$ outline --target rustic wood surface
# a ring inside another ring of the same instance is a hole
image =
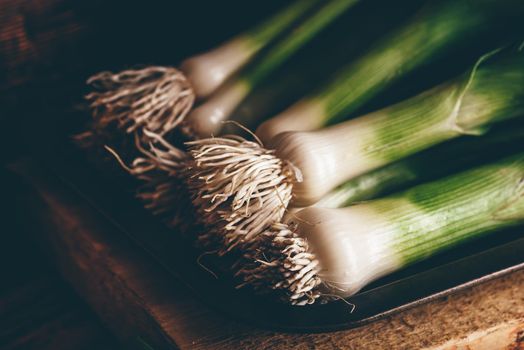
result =
[[[481,330],[470,334],[464,339],[454,339],[443,345],[425,350],[491,350],[495,349],[514,350],[520,350],[524,349],[524,322],[507,322],[485,330]]]
[[[88,302],[111,331],[125,344],[129,346],[144,342],[156,349],[176,347],[184,349],[415,349],[434,347],[449,341],[455,342],[475,332],[485,332],[509,322],[520,322],[524,317],[524,271],[518,272],[356,329],[320,334],[292,334],[269,331],[234,322],[210,310],[193,297],[188,291],[125,238],[119,234],[96,212],[53,179],[34,166],[26,166],[22,172],[38,192],[38,201],[32,199],[30,205],[42,227],[41,237],[49,243],[62,274]]]
[[[25,212],[17,206],[17,199],[24,195],[21,181],[8,173],[0,166],[0,190],[2,194],[0,198],[0,221],[2,222],[0,252],[0,274],[2,278],[0,285],[0,349],[7,350],[21,349],[56,350],[66,349],[89,350],[98,349],[102,350],[120,348],[115,338],[102,326],[99,320],[89,307],[62,278],[35,238],[40,227],[32,225]]]
[[[54,350],[63,349],[83,349],[87,350],[96,349],[117,349],[118,345],[112,335],[102,326],[97,318],[88,307],[52,269],[47,270],[37,267],[33,270],[38,272],[38,276],[28,273],[24,275],[25,280],[20,283],[14,284],[12,279],[5,279],[4,283],[9,283],[7,287],[0,289],[0,348],[5,350],[24,349]]]

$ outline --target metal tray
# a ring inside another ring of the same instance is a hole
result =
[[[227,275],[216,278],[198,264],[199,253],[195,250],[173,230],[168,229],[142,207],[130,191],[126,191],[116,179],[103,174],[87,161],[85,154],[68,141],[60,141],[46,151],[41,149],[40,157],[46,166],[68,186],[74,190],[112,223],[116,230],[127,236],[148,253],[173,276],[183,282],[203,302],[227,316],[243,322],[273,330],[300,332],[318,332],[339,330],[359,326],[400,311],[435,299],[524,268],[524,239],[521,228],[502,232],[470,243],[466,248],[451,250],[379,280],[346,301],[355,305],[354,309],[342,300],[323,305],[315,305],[304,307],[294,307],[280,304],[264,298],[255,296],[248,291],[233,289],[234,283]]]
[[[175,277],[187,285],[204,303],[230,317],[273,330],[316,332],[356,327],[413,306],[505,274],[524,268],[524,235],[518,230],[500,232],[493,236],[473,242],[466,248],[450,251],[378,280],[347,301],[355,305],[354,310],[343,301],[305,307],[289,307],[233,288],[234,282],[226,276],[216,279],[196,262],[199,254],[175,232],[166,228],[144,208],[122,184],[130,176],[108,177],[87,161],[86,155],[62,135],[71,135],[80,122],[90,118],[80,118],[78,111],[63,111],[62,108],[70,108],[69,101],[46,101],[39,82],[34,82],[33,88],[38,97],[35,107],[48,106],[47,111],[34,110],[39,112],[22,130],[31,150],[57,176],[114,224],[115,230],[130,238]],[[184,56],[214,45],[238,30],[260,19],[281,4],[280,0],[262,1],[256,11],[247,11],[245,16],[238,16],[238,4],[246,8],[245,1],[221,2],[215,8],[222,11],[219,16],[212,10],[202,22],[222,23],[212,31],[193,25],[194,16],[185,16],[174,23],[169,22],[167,26],[155,27],[158,35],[165,30],[166,38],[180,30],[191,27],[193,33],[175,45],[148,45],[140,47],[138,59],[171,64]],[[359,32],[354,38],[343,38],[347,45],[341,48],[350,56],[341,55],[341,59],[348,60],[423,4],[416,0],[404,0],[400,6],[397,2],[377,0],[381,3],[362,1],[339,23],[351,23]],[[372,104],[363,107],[363,111],[371,110],[432,85],[468,66],[484,49],[473,50],[468,46],[434,66],[413,74],[417,79],[406,78],[405,86],[401,84],[375,99],[379,105]],[[324,54],[316,45],[332,45],[337,39],[341,28],[347,32],[345,25],[340,28],[333,28],[324,36],[309,45]],[[174,11],[190,14],[203,5],[198,2],[170,3]],[[296,94],[305,94],[301,87],[314,86],[310,71],[307,84],[299,81]],[[497,36],[493,33],[477,36],[481,46],[489,42],[489,38]],[[291,69],[295,64],[292,60],[282,67],[281,72]],[[131,9],[130,14],[138,14],[144,8]],[[327,73],[322,71],[317,77],[320,82]],[[134,44],[134,37],[122,39]],[[78,83],[79,77],[71,77],[71,82]]]

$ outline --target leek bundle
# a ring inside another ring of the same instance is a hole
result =
[[[483,56],[466,74],[398,104],[340,124],[316,131],[281,133],[272,140],[273,150],[263,149],[260,144],[235,137],[214,138],[190,142],[194,175],[189,178],[189,188],[193,195],[193,202],[206,225],[216,225],[218,212],[223,226],[217,229],[217,234],[223,236],[222,250],[229,250],[241,243],[250,240],[261,232],[272,222],[279,222],[291,200],[294,206],[308,206],[313,204],[334,188],[352,178],[443,142],[465,134],[479,135],[485,133],[493,123],[524,115],[524,52],[511,49],[495,51]]]
[[[94,111],[95,125],[99,130],[116,121],[119,127],[130,134],[144,127],[150,131],[162,136],[177,127],[191,111],[195,98],[203,98],[212,95],[211,99],[195,110],[189,117],[191,121],[185,122],[182,131],[191,135],[206,131],[212,133],[217,126],[212,126],[231,112],[249,92],[252,88],[282,63],[358,0],[330,0],[308,17],[297,27],[272,46],[268,46],[278,36],[296,24],[298,20],[313,9],[320,0],[298,0],[255,29],[239,36],[211,51],[188,59],[181,64],[181,71],[170,67],[150,67],[139,70],[128,70],[115,74],[108,72],[103,72],[91,78],[89,82],[96,90],[87,96]],[[225,82],[247,64],[246,70],[237,78],[224,86]],[[269,47],[262,56],[253,61],[257,54]]]
[[[276,224],[253,240],[237,273],[245,285],[251,286],[260,293],[273,293],[286,302],[296,305],[311,304],[318,299],[326,301],[334,296],[343,297],[351,296],[373,280],[426,258],[440,251],[495,231],[524,222],[524,153],[430,183],[418,186],[399,194],[341,209],[331,209],[310,207],[299,211],[290,224]]]

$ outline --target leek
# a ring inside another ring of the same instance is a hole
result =
[[[256,238],[245,253],[243,263],[237,274],[243,281],[243,285],[253,286],[257,291],[273,293],[285,301],[297,305],[311,304],[318,299],[328,299],[333,296],[346,297],[353,295],[370,282],[380,277],[424,259],[438,252],[498,230],[524,222],[524,153],[430,183],[418,186],[399,194],[341,209],[331,209],[310,207],[299,211],[289,225],[277,224]]]
[[[191,139],[206,137],[219,134],[223,126],[223,122],[229,118],[236,108],[247,96],[252,90],[302,46],[308,42],[327,26],[344,13],[346,9],[356,4],[359,0],[332,0],[327,2],[312,15],[303,21],[298,27],[293,29],[293,33],[279,41],[272,47],[259,59],[239,73],[238,77],[219,89],[206,101],[200,106],[191,111],[184,121],[182,129]]]

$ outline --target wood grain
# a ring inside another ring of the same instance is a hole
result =
[[[428,350],[493,350],[497,349],[510,350],[520,350],[524,349],[524,321],[514,322],[504,323],[488,329],[478,331],[468,335],[465,339],[453,339],[445,344]]]
[[[0,198],[0,215],[2,243],[0,245],[0,274],[2,278],[0,285],[0,349],[7,350],[24,349],[53,350],[69,349],[86,350],[98,349],[102,350],[119,348],[116,340],[100,323],[96,316],[85,303],[60,276],[40,247],[34,233],[38,232],[38,226],[34,227],[17,205],[17,198],[24,196],[23,187],[19,180],[0,167],[0,190],[2,194]]]
[[[111,330],[126,344],[136,344],[138,337],[157,349],[177,347],[182,349],[417,349],[438,345],[450,340],[463,338],[472,332],[486,330],[506,322],[516,322],[524,317],[524,272],[518,272],[357,329],[321,334],[290,334],[259,329],[232,321],[212,311],[197,300],[179,283],[161,269],[146,255],[125,238],[119,235],[100,215],[53,179],[33,166],[26,167],[22,172],[28,178],[39,194],[39,204],[31,203],[38,214],[38,219],[46,229],[41,236],[50,244],[63,275],[88,302]]]
[[[37,267],[41,276],[28,279],[22,284],[16,286],[10,285],[9,290],[5,290],[0,293],[0,346],[3,350],[26,349],[52,350],[63,349],[114,349],[117,345],[109,333],[101,326],[96,318],[82,301],[70,289],[58,275],[50,271],[43,271]],[[10,284],[10,279],[3,281]]]

